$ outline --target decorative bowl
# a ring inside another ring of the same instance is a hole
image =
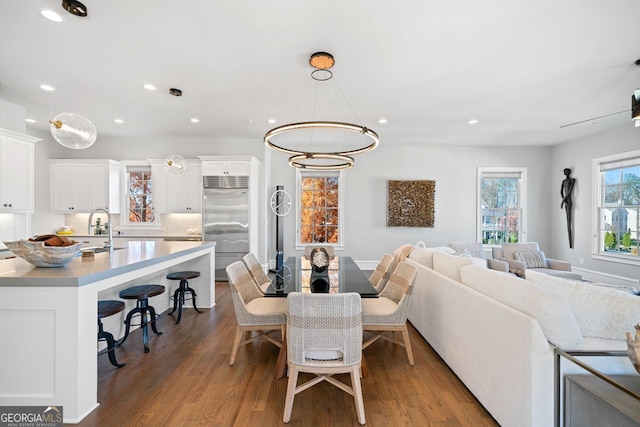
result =
[[[82,247],[82,243],[78,243],[68,246],[45,246],[44,242],[35,242],[27,240],[19,240],[17,241],[5,241],[3,242],[13,254],[24,259],[36,267],[46,267],[51,268],[62,267],[69,263],[78,253]]]

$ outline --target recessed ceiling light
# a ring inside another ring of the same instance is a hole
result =
[[[36,123],[36,120],[35,120],[31,118],[26,118],[25,121],[29,123]]]
[[[64,21],[63,17],[56,12],[52,10],[44,8],[42,8],[38,10],[39,14],[48,20],[58,23]]]
[[[143,88],[150,91],[155,91],[157,89],[156,86],[150,83],[147,83],[143,85]]]
[[[123,124],[124,122],[124,120],[119,118],[115,118],[114,121],[115,123],[119,124]]]
[[[476,119],[472,119],[468,121],[468,124],[473,125],[474,125],[478,123],[478,120]]]
[[[276,120],[274,119],[268,119],[268,123],[271,124],[275,124],[276,122]]]
[[[40,89],[51,92],[51,91],[55,91],[55,88],[53,86],[46,84],[42,84],[38,87],[40,87]]]
[[[378,121],[378,123],[383,124],[387,123],[387,119],[385,118],[380,118]]]
[[[200,121],[197,117],[193,117],[189,120],[193,123],[199,123]]]

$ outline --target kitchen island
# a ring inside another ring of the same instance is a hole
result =
[[[214,273],[215,269],[215,242],[153,241],[132,241],[112,252],[98,253],[89,258],[79,256],[63,268],[36,268],[20,258],[0,260],[0,406],[63,406],[64,423],[77,423],[97,406],[97,300],[118,299],[120,289],[139,284],[163,284],[167,292],[149,300],[160,314],[169,308],[169,297],[177,283],[166,279],[166,274],[173,271],[190,270],[200,271],[201,276],[190,281],[190,286],[196,290],[198,307],[210,308],[215,305]],[[123,318],[116,315],[104,320],[105,326],[117,339],[123,336]],[[125,314],[135,306],[135,301],[126,301]]]

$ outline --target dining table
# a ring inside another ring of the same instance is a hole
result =
[[[337,293],[354,292],[360,294],[361,298],[378,298],[378,293],[373,285],[369,281],[367,274],[359,268],[353,258],[346,256],[336,256],[330,259],[327,267],[321,273],[314,269],[310,260],[302,255],[294,257],[288,257],[281,267],[277,271],[270,285],[264,291],[264,297],[276,297],[286,298],[289,292],[328,293]],[[286,377],[287,367],[287,345],[285,336],[277,359],[274,377],[278,379]],[[363,356],[362,361],[362,375],[365,379],[369,373]]]

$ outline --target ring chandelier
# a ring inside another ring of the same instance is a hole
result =
[[[352,168],[355,162],[352,156],[374,150],[379,144],[379,137],[376,132],[362,125],[333,121],[307,121],[279,126],[268,131],[263,138],[265,143],[270,149],[291,155],[289,162],[290,166],[303,169],[324,170],[333,170]],[[336,152],[302,151],[276,144],[272,140],[276,135],[305,129],[331,129],[358,133],[366,136],[372,140],[370,144],[356,149]],[[316,69],[312,73],[312,79],[319,81],[331,80],[332,74],[328,69],[336,63],[331,53],[317,52],[310,57],[309,62]],[[329,164],[313,164],[314,160],[334,161]],[[317,72],[322,70],[327,71],[326,78],[318,77]]]

